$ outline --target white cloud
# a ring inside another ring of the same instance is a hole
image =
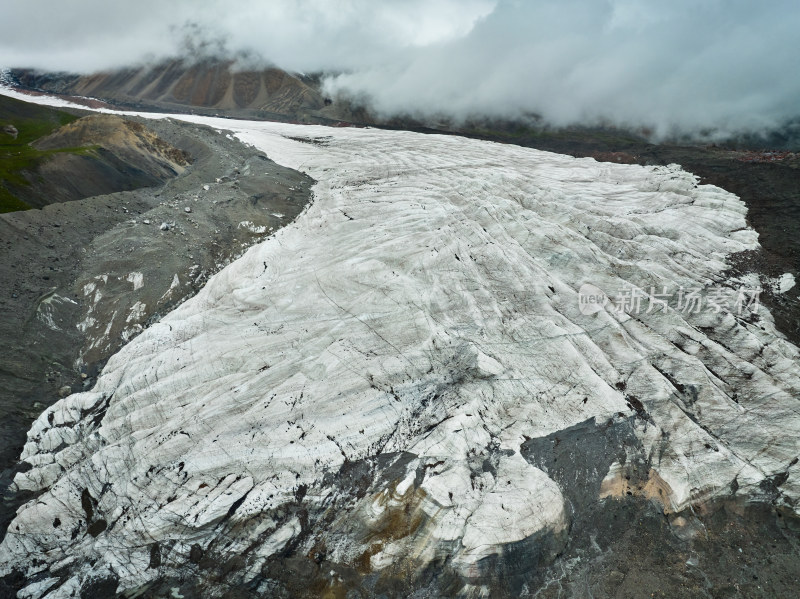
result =
[[[70,2],[6,0],[0,48],[0,65],[87,71],[112,67],[180,53],[184,36],[220,40],[230,53],[243,53],[290,70],[335,72],[326,82],[329,92],[365,97],[381,113],[407,112],[419,115],[461,117],[476,114],[511,116],[534,112],[557,124],[601,120],[655,127],[662,131],[716,127],[728,130],[770,128],[799,113],[800,83],[795,64],[800,50],[800,6],[793,0],[757,3],[746,0],[678,0],[659,3],[643,0],[280,0],[224,3],[220,0],[174,0],[168,3],[146,0],[112,3],[88,0]]]

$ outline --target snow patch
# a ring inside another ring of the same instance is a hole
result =
[[[143,274],[140,272],[132,272],[127,275],[126,280],[132,283],[134,292],[135,291],[143,287]]]
[[[263,225],[259,226],[254,225],[251,221],[243,221],[238,224],[238,228],[243,228],[254,234],[262,234],[268,232],[268,227]]]
[[[794,288],[796,283],[794,275],[790,273],[785,273],[772,282],[773,292],[777,294],[783,294]]]

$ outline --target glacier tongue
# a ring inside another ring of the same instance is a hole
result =
[[[324,544],[329,559],[377,572],[427,563],[448,552],[461,575],[480,584],[482,564],[508,544],[564,535],[578,496],[536,456],[543,439],[575,426],[606,431],[605,449],[574,468],[594,472],[582,490],[594,500],[629,492],[658,501],[668,513],[732,492],[757,497],[765,480],[783,479],[782,499],[792,506],[798,497],[798,350],[779,335],[763,306],[755,318],[727,310],[601,310],[583,314],[578,291],[587,283],[612,298],[623,289],[688,289],[749,283],[722,281],[727,254],[757,247],[757,234],[745,225],[745,204],[720,188],[703,186],[680,168],[616,165],[457,137],[194,118],[233,131],[280,163],[316,178],[315,202],[297,219],[212,278],[203,291],[134,339],[109,361],[94,390],[65,398],[44,412],[31,429],[22,458],[32,466],[14,480],[17,487],[43,493],[20,510],[0,549],[0,572],[70,571],[71,579],[45,596],[64,597],[84,579],[112,571],[124,590],[196,563],[192,555],[243,556],[247,565],[234,576],[255,578],[271,555],[288,549],[304,554]]]

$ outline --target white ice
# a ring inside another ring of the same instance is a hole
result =
[[[439,546],[458,544],[456,562],[465,566],[526,534],[564,528],[563,496],[547,474],[525,462],[518,451],[525,438],[544,436],[588,419],[635,413],[628,398],[639,398],[646,412],[637,431],[669,493],[661,499],[665,510],[677,510],[729,491],[735,479],[742,494],[755,493],[765,477],[797,470],[800,384],[797,349],[777,334],[763,306],[758,321],[727,312],[660,310],[630,314],[604,310],[584,316],[579,309],[578,289],[587,282],[613,298],[623,287],[687,289],[721,284],[728,254],[757,247],[757,234],[746,226],[744,202],[717,187],[698,185],[694,176],[678,168],[617,165],[458,137],[350,128],[333,128],[175,116],[230,131],[280,164],[305,172],[316,180],[313,204],[296,219],[210,279],[203,291],[142,333],[109,360],[93,391],[70,396],[45,411],[32,427],[22,458],[34,466],[14,479],[18,487],[44,492],[20,510],[0,549],[0,572],[17,565],[30,572],[72,556],[119,574],[121,591],[157,575],[146,567],[152,542],[177,541],[164,563],[183,564],[192,543],[209,544],[232,505],[244,497],[233,518],[243,521],[291,501],[301,484],[310,489],[305,501],[320,504],[334,491],[321,486],[324,473],[380,453],[408,451],[428,470],[418,489],[409,470],[358,509],[367,527],[394,505],[412,504],[427,515],[425,540],[391,542],[370,563],[381,568],[397,556],[432,556]],[[84,488],[99,501],[95,511],[115,526],[95,537],[70,532],[84,520],[80,497]],[[470,476],[489,446],[505,452],[496,472]],[[276,526],[271,546],[279,550],[296,528]],[[353,538],[337,549],[342,560],[352,556],[359,542]],[[683,401],[672,381],[695,391],[691,405]],[[793,501],[800,490],[790,482],[784,493]]]

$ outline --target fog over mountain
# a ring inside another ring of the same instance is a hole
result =
[[[459,118],[477,115],[510,117],[534,113],[555,124],[608,122],[654,128],[657,133],[772,129],[799,115],[800,81],[794,68],[800,47],[800,6],[790,0],[761,3],[739,0],[657,3],[640,0],[583,0],[539,1],[500,0],[368,1],[274,0],[267,2],[245,0],[233,6],[220,0],[119,3],[84,0],[68,3],[46,2],[49,19],[41,19],[42,3],[4,2],[5,23],[0,41],[0,65],[86,72],[172,56],[186,51],[239,56],[244,66],[269,62],[287,70],[329,73],[323,83],[328,94],[361,98],[377,113]]]

